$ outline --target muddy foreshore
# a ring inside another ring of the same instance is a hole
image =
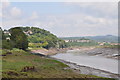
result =
[[[65,69],[71,69],[76,72],[80,74],[94,75],[103,77],[112,78],[120,78],[120,75],[116,74],[106,71],[98,69],[93,68],[91,67],[80,65],[78,65],[75,63],[70,62],[59,59],[48,56],[48,58],[54,59],[63,63],[69,66],[70,67]]]
[[[78,65],[75,63],[70,62],[55,58],[51,57],[50,55],[55,55],[55,54],[64,52],[68,50],[77,50],[75,49],[80,50],[82,50],[82,52],[88,52],[86,54],[94,55],[98,55],[102,56],[107,57],[108,54],[110,57],[109,58],[119,59],[115,57],[117,56],[113,57],[115,56],[112,56],[113,55],[111,54],[115,52],[114,49],[106,48],[97,48],[91,47],[93,48],[75,48],[63,49],[59,50],[61,49],[57,50],[52,50],[54,51],[50,50],[51,52],[51,54],[49,55],[50,54],[46,54],[48,55],[40,54],[41,50],[40,53],[38,49],[37,54],[37,55],[44,56],[44,57],[54,59],[59,61],[69,66],[70,67],[65,69],[71,69],[76,72],[80,74],[94,75],[103,77],[114,78],[120,78],[120,75],[116,74],[106,71],[98,69],[97,69],[90,67],[82,65]],[[111,53],[110,52],[111,50],[113,52]],[[47,52],[49,53],[49,51]]]
[[[64,53],[68,50],[70,49],[66,48],[60,49],[52,48],[47,50],[47,49],[42,48],[42,49],[33,50],[29,51],[32,53],[36,53],[48,56],[49,55],[54,55],[58,53]]]
[[[70,67],[64,68],[66,69],[70,69],[77,73],[82,74],[90,75],[94,75],[103,77],[112,78],[116,78],[116,79],[120,78],[120,75],[116,74],[106,71],[98,69],[93,68],[91,67],[80,65],[78,65],[75,63],[70,62],[59,59],[51,57],[51,56],[39,54],[35,54],[41,56],[52,59],[59,61],[69,66]]]
[[[84,52],[87,54],[93,56],[97,55],[102,56],[108,58],[110,58],[120,60],[120,49],[116,48],[94,48],[94,49],[86,51]]]

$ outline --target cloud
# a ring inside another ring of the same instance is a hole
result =
[[[81,11],[85,13],[85,14],[89,13],[87,14],[92,15],[98,17],[102,17],[100,16],[104,17],[108,17],[111,18],[115,17],[115,19],[118,15],[118,2],[75,2],[71,3],[73,2],[69,3],[70,2],[66,3],[68,2],[64,3],[65,5],[72,6],[70,5],[76,6],[80,8],[80,13]]]
[[[13,7],[10,11],[11,16],[13,17],[17,17],[21,16],[22,13],[20,9],[16,7]]]
[[[0,13],[0,17],[2,17],[2,13]]]
[[[112,34],[116,35],[117,34],[118,26],[117,27],[118,22],[117,18],[113,17],[117,15],[115,11],[116,11],[116,4],[114,5],[107,3],[74,3],[70,3],[68,7],[72,5],[74,5],[78,11],[77,12],[75,11],[74,13],[74,11],[68,14],[58,14],[60,15],[54,14],[42,15],[38,14],[38,11],[31,11],[31,13],[27,14],[32,16],[25,16],[27,15],[25,14],[21,14],[24,13],[20,8],[14,7],[5,10],[4,19],[5,19],[3,23],[4,29],[7,28],[9,28],[15,26],[34,26],[46,29],[55,34],[58,36],[63,36],[61,37],[70,36],[82,36],[97,35]],[[21,18],[16,18],[19,17]],[[80,9],[80,13],[79,11]],[[23,17],[24,16],[26,17]]]
[[[0,3],[0,18],[2,18],[2,13],[3,9],[5,9],[9,7],[10,6],[10,2],[7,0],[1,0]]]
[[[58,36],[81,36],[96,35],[113,34],[117,34],[117,19],[101,18],[96,17],[87,15],[85,14],[71,14],[67,15],[57,15],[39,16],[42,18],[35,20],[30,20],[30,17],[23,18],[23,19],[8,21],[4,22],[4,24],[2,25],[7,26],[34,26],[38,27],[43,28],[50,31]]]
[[[120,0],[65,0],[62,2],[118,2]]]
[[[2,8],[6,8],[10,6],[10,2],[7,0],[3,0],[1,1],[2,5]]]
[[[34,22],[34,25],[44,29],[49,30],[55,34],[59,36],[78,36],[99,35],[112,34],[116,35],[114,34],[117,34],[117,19],[101,18],[103,17],[99,18],[94,16],[90,16],[85,14],[68,14],[70,15],[52,16],[54,15],[48,16],[43,16],[45,20],[46,21],[42,21]]]
[[[39,18],[38,13],[34,11],[32,14],[33,15],[29,18],[32,20],[37,19]]]

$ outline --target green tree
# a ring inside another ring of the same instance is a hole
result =
[[[62,48],[66,47],[64,40],[59,40],[61,39],[57,38],[58,37],[46,30],[35,27],[21,27],[24,32],[32,31],[31,32],[33,33],[31,34],[28,33],[28,39],[29,43],[40,43],[41,47],[48,49],[51,48],[60,48],[58,47]]]
[[[14,43],[13,47],[16,48],[23,49],[24,51],[27,47],[28,49],[28,41],[27,37],[20,27],[14,27],[16,28],[12,28],[9,30],[11,34],[10,38],[12,43]]]
[[[2,29],[1,27],[0,29],[0,48],[7,49],[12,49],[12,46],[11,41],[6,39],[7,36],[5,35],[3,30]]]

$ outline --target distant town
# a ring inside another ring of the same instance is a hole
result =
[[[74,42],[87,43],[94,41],[89,39],[83,38],[79,39],[65,39],[65,42]],[[101,46],[106,44],[113,45],[120,45],[120,43],[115,43],[104,41],[102,42],[96,42]]]

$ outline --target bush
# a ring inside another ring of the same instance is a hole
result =
[[[12,43],[8,40],[2,40],[2,48],[5,49],[12,49]]]
[[[2,48],[1,53],[0,55],[5,56],[6,56],[9,51],[10,53],[10,50],[3,49]]]

